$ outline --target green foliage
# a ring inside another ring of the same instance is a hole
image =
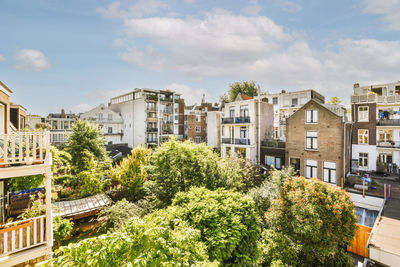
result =
[[[104,208],[98,215],[99,220],[105,219],[105,221],[99,229],[100,232],[115,231],[121,229],[131,218],[136,217],[141,217],[142,213],[142,209],[135,204],[127,201],[128,200],[124,199],[119,201],[112,205]]]
[[[67,145],[65,149],[71,156],[71,162],[72,168],[75,173],[78,173],[87,169],[84,160],[91,160],[88,157],[88,152],[92,154],[95,161],[101,164],[107,160],[108,165],[111,161],[106,151],[105,145],[106,141],[104,135],[101,131],[97,126],[86,121],[78,120],[72,128],[72,132],[68,139]]]
[[[101,172],[100,174],[94,171],[82,171],[76,175],[79,184],[78,185],[78,189],[81,197],[84,197],[94,195],[103,191],[103,183],[101,179]]]
[[[78,181],[76,177],[72,175],[62,175],[58,176],[55,176],[53,179],[54,184],[56,185],[60,185],[64,187],[70,187],[74,188],[77,187],[78,183]]]
[[[246,192],[250,189],[261,185],[265,177],[261,174],[258,166],[254,165],[248,160],[241,157],[237,157],[233,155],[220,159],[219,163],[223,176],[226,180],[226,187],[229,188],[235,189],[241,192]]]
[[[253,97],[257,95],[259,90],[260,86],[258,85],[253,81],[244,81],[242,82],[235,82],[231,84],[230,83],[230,88],[228,94],[229,95],[225,95],[220,98],[221,102],[234,102],[238,94],[244,94]]]
[[[51,125],[48,123],[37,123],[35,126],[35,130],[40,130],[38,131],[43,130],[41,131],[45,130],[49,130],[51,129]]]
[[[183,192],[188,190],[193,186],[204,186],[209,189],[215,189],[225,185],[226,181],[222,174],[219,162],[220,158],[212,149],[204,144],[197,145],[190,141],[181,142],[172,137],[168,142],[163,143],[153,154],[150,170],[151,178],[155,183],[154,193],[164,204],[169,204],[177,192]]]
[[[279,196],[271,202],[271,206],[265,216],[267,223],[271,230],[275,231],[281,235],[286,235],[285,239],[289,239],[296,244],[301,244],[301,249],[297,255],[300,266],[330,265],[347,260],[337,256],[343,255],[342,250],[348,245],[350,245],[355,235],[357,219],[355,213],[355,207],[348,193],[335,187],[314,179],[307,180],[302,177],[296,178],[284,180]],[[282,262],[287,263],[284,258],[280,258]],[[280,235],[278,239],[282,239]]]
[[[41,186],[43,183],[44,177],[45,176],[41,174],[39,175],[23,176],[12,178],[10,179],[9,186],[9,191],[13,191],[13,192],[22,190],[27,189],[37,188]]]
[[[37,196],[33,195],[31,195],[31,207],[30,207],[24,211],[20,216],[19,214],[19,218],[23,220],[40,216],[45,214],[46,210],[46,207],[44,198],[44,194],[40,193]]]
[[[141,191],[145,180],[147,177],[147,168],[150,161],[151,157],[152,150],[147,148],[141,147],[137,147],[131,150],[131,155],[123,159],[120,163],[115,166],[111,166],[108,173],[108,177],[113,180],[118,181],[122,185],[128,189],[129,193],[129,199],[134,200]]]
[[[218,266],[209,262],[205,246],[200,240],[200,232],[189,227],[187,223],[178,219],[172,221],[168,220],[163,217],[157,217],[157,221],[150,217],[142,219],[133,218],[123,230],[83,240],[75,244],[71,244],[67,247],[61,247],[56,253],[56,258],[51,261],[48,265],[59,266]]]
[[[55,176],[60,175],[64,175],[71,174],[71,156],[68,152],[64,150],[60,150],[53,146],[51,148],[53,164],[52,169],[53,173]]]
[[[342,102],[339,97],[335,96],[333,96],[333,98],[332,96],[328,102],[328,104],[339,105],[342,103]]]
[[[172,222],[176,219],[180,219],[187,222],[189,226],[199,230],[201,234],[201,239],[207,246],[208,253],[210,260],[219,262],[223,265],[248,266],[254,265],[259,260],[259,252],[257,244],[260,234],[259,223],[260,219],[255,210],[254,203],[252,199],[238,192],[221,189],[211,191],[205,188],[193,188],[187,192],[178,193],[174,199],[172,205],[166,209],[157,211],[147,216],[153,220],[157,220],[158,217],[169,217]]]
[[[74,223],[71,221],[67,219],[65,219],[59,216],[57,216],[53,218],[53,235],[58,244],[61,244],[62,241],[72,233]]]

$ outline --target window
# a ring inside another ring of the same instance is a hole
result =
[[[201,137],[200,136],[196,136],[195,139],[195,143],[197,144],[201,143]]]
[[[108,114],[108,121],[112,121],[113,117],[112,114]]]
[[[318,174],[317,173],[317,161],[315,160],[306,160],[306,178],[317,178]]]
[[[368,106],[361,106],[359,107],[358,108],[358,121],[361,122],[367,122],[369,121],[368,116],[369,118]]]
[[[274,105],[278,104],[278,97],[273,97],[273,103]]]
[[[270,167],[275,167],[277,169],[281,169],[281,158],[276,157],[272,156],[265,156],[265,164]]]
[[[196,126],[196,132],[199,133],[201,132],[201,127],[200,126]]]
[[[306,132],[306,149],[313,150],[317,150],[318,148],[318,133],[314,131],[310,131]]]
[[[248,137],[247,131],[247,127],[242,126],[241,128],[240,126],[240,138],[244,138],[243,139]]]
[[[290,158],[290,165],[294,170],[296,175],[300,175],[300,159],[298,158]]]
[[[240,117],[248,117],[249,115],[248,106],[246,105],[241,105],[240,108]]]
[[[103,113],[98,113],[98,120],[101,121],[103,120]]]
[[[379,130],[378,134],[379,138],[379,141],[382,142],[392,142],[393,131],[391,130]]]
[[[274,138],[277,139],[279,138],[279,127],[274,127]]]
[[[112,134],[112,127],[108,127],[108,133],[111,134]]]
[[[153,102],[148,102],[147,105],[147,109],[150,111],[155,111],[155,103]]]
[[[323,181],[329,183],[336,184],[336,163],[332,162],[324,162],[323,165]]]
[[[306,123],[318,123],[318,110],[306,110]]]
[[[200,115],[196,115],[196,122],[200,122],[201,120],[201,116]]]
[[[366,153],[360,152],[359,155],[359,167],[367,168],[368,166],[368,153]]]
[[[358,144],[368,144],[369,132],[368,130],[363,129],[359,129],[358,132],[358,140],[359,140]]]
[[[235,111],[234,107],[231,107],[229,111],[229,117],[231,118],[235,117]]]
[[[292,98],[292,106],[297,106],[298,104],[298,99],[296,98]]]

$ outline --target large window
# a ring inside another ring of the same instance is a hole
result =
[[[290,158],[290,166],[293,168],[296,175],[300,175],[300,159],[298,158]]]
[[[229,117],[231,118],[235,117],[235,111],[234,107],[231,107],[229,111]]]
[[[111,134],[112,134],[113,130],[112,132],[112,127],[108,127],[108,133]]]
[[[278,97],[273,97],[273,103],[274,105],[278,104]]]
[[[367,168],[368,166],[368,153],[360,152],[359,155],[359,167]]]
[[[316,178],[318,176],[317,171],[317,161],[315,160],[306,160],[306,178]]]
[[[391,130],[379,130],[378,134],[379,138],[379,141],[382,142],[392,142],[393,138],[392,139],[393,135],[393,131]]]
[[[195,139],[195,143],[197,144],[201,143],[201,137],[200,136],[196,136]]]
[[[272,156],[265,156],[265,164],[270,167],[273,167],[277,169],[281,169],[281,158]]]
[[[244,126],[240,127],[240,138],[248,138],[247,129],[247,127],[242,127]]]
[[[318,123],[318,110],[306,110],[306,123]]]
[[[318,133],[314,131],[307,131],[306,134],[306,149],[311,150],[317,150],[318,148]]]
[[[365,129],[359,129],[358,132],[358,140],[359,140],[358,144],[368,144],[369,136],[369,131]]]
[[[361,122],[368,122],[369,112],[368,106],[361,106],[359,107],[358,108],[358,121]]]
[[[199,133],[201,132],[201,127],[200,126],[196,126],[196,132]]]
[[[335,184],[336,184],[336,163],[332,162],[324,162],[323,165],[323,178],[324,182]]]
[[[249,115],[248,106],[246,105],[241,105],[240,108],[240,117],[248,117]]]
[[[298,98],[292,98],[292,106],[297,106],[298,104]]]

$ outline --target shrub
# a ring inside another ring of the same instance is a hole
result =
[[[68,175],[62,175],[54,177],[54,179],[53,180],[55,185],[60,185],[66,187],[70,187],[74,188],[78,185],[78,181],[76,177],[72,175],[66,174]]]
[[[150,217],[142,219],[133,218],[123,230],[102,235],[98,237],[85,239],[77,243],[69,245],[68,247],[61,247],[56,253],[56,257],[49,264],[56,266],[212,266],[208,259],[205,246],[200,240],[200,232],[189,227],[187,223],[178,219],[170,221],[162,217],[158,217],[156,222]]]
[[[189,226],[199,230],[201,234],[201,240],[207,245],[207,249],[210,260],[219,262],[223,265],[229,265],[248,266],[255,265],[259,259],[259,251],[257,243],[260,237],[259,218],[255,210],[254,203],[252,199],[237,192],[221,189],[215,191],[211,191],[205,188],[193,188],[187,192],[178,193],[174,199],[172,205],[166,209],[157,211],[146,216],[155,221],[160,217],[168,217],[171,221],[179,219],[187,222]]]
[[[68,152],[64,150],[60,150],[53,146],[51,148],[53,164],[52,169],[53,173],[55,176],[59,175],[63,175],[70,174],[71,172],[71,156]]]
[[[19,214],[19,218],[23,220],[40,216],[45,214],[46,210],[46,207],[44,197],[45,197],[44,194],[40,193],[38,193],[37,196],[33,195],[31,195],[31,206],[27,209],[20,215]]]
[[[94,195],[98,193],[101,193],[103,188],[103,184],[99,175],[102,175],[92,171],[83,171],[76,175],[76,179],[77,178],[79,182],[79,186],[78,188],[80,196],[83,197]]]
[[[98,215],[99,220],[104,217],[105,221],[99,229],[100,232],[107,232],[107,230],[114,231],[121,229],[124,224],[134,217],[140,217],[142,214],[142,209],[135,204],[127,201],[128,200],[124,199],[119,201],[112,205],[104,208]]]
[[[39,175],[24,176],[13,178],[11,178],[9,184],[9,190],[12,191],[18,191],[26,189],[38,188],[39,187],[43,184],[44,177],[45,176],[41,174]]]
[[[290,179],[286,179],[283,184],[279,196],[271,202],[271,206],[269,210],[265,215],[267,223],[271,230],[275,231],[289,239],[296,244],[301,244],[301,249],[297,255],[300,266],[333,265],[347,260],[339,257],[346,254],[342,251],[346,246],[351,244],[355,235],[357,219],[355,213],[355,207],[348,193],[338,188],[315,179],[306,179],[301,177]],[[285,258],[280,258],[282,262],[286,263]]]
[[[137,199],[139,194],[143,188],[143,184],[147,176],[147,168],[151,158],[151,149],[141,147],[137,147],[131,150],[131,154],[124,158],[120,163],[115,166],[111,166],[108,175],[110,179],[117,181],[126,188],[129,192],[129,200]]]
[[[197,145],[190,141],[180,142],[176,138],[172,138],[167,142],[160,145],[153,154],[150,171],[151,178],[155,183],[154,192],[157,196],[165,205],[169,204],[177,192],[183,192],[188,190],[193,186],[203,186],[209,189],[215,189],[225,185],[225,181],[220,169],[219,162],[219,156],[204,144]]]
[[[67,219],[65,219],[59,216],[57,216],[53,218],[53,233],[54,237],[58,244],[61,244],[62,241],[72,233],[74,223]]]

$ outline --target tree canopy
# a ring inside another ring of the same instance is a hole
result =
[[[328,104],[340,105],[342,103],[342,99],[341,101],[340,98],[336,96],[333,96],[333,98],[332,96],[328,102]]]
[[[243,81],[241,82],[235,82],[231,84],[230,83],[230,88],[227,95],[226,94],[220,97],[221,102],[231,102],[235,101],[236,97],[240,93],[253,97],[257,95],[259,90],[260,86],[258,85],[253,81]]]

